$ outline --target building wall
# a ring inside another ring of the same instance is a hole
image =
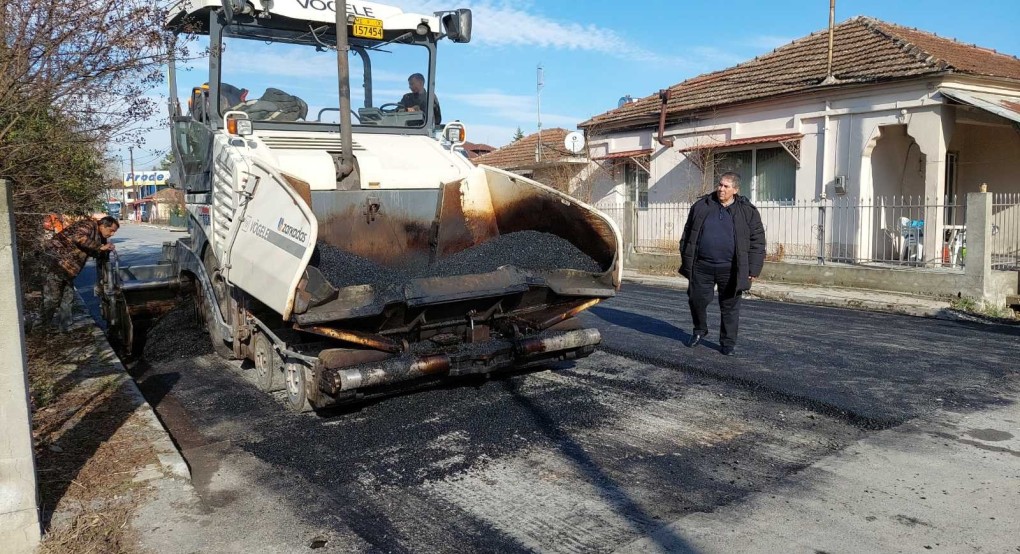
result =
[[[680,153],[681,149],[715,144],[737,139],[788,133],[802,133],[800,165],[797,175],[797,199],[814,199],[823,193],[832,194],[832,185],[836,175],[847,175],[850,194],[860,195],[861,154],[879,125],[902,124],[898,119],[901,110],[917,110],[941,102],[930,98],[934,93],[922,82],[881,87],[862,87],[826,98],[815,96],[770,101],[742,107],[721,109],[695,122],[669,127],[665,134],[675,140],[673,148],[667,148],[652,139],[650,130],[611,133],[591,138],[592,151],[607,154],[649,146],[653,148],[650,194],[650,201],[683,201],[690,188],[701,192],[705,184],[702,172],[692,160],[697,153]]]
[[[959,166],[958,181],[961,194],[978,191],[982,183],[988,184],[988,191],[999,192],[1020,192],[1020,131],[1012,127],[1004,125],[994,126],[989,125],[959,124],[952,140],[949,144],[949,150],[959,152]]]
[[[906,125],[888,125],[879,128],[880,135],[871,156],[872,190],[874,196],[923,196],[926,170],[922,153],[916,141],[908,135]]]

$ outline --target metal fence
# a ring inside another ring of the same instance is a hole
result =
[[[915,267],[961,267],[965,256],[966,204],[956,197],[944,197],[940,199],[898,196],[894,197],[860,198],[841,197],[819,202],[819,228],[815,258],[826,261],[861,264],[897,265]],[[785,237],[779,236],[777,248],[781,248]]]
[[[991,247],[992,268],[999,270],[1020,270],[1020,193],[995,193],[992,197],[992,228]]]
[[[775,261],[831,262],[899,267],[962,268],[966,254],[966,203],[958,197],[931,198],[903,197],[856,198],[846,197],[788,202],[764,202],[757,205],[765,227],[768,246],[767,259]],[[599,207],[614,219],[624,233],[634,233],[626,238],[640,252],[675,253],[691,206],[685,203],[653,203],[645,209],[628,208],[618,204]],[[993,197],[993,235],[991,247],[994,269],[1020,269],[1020,194],[998,194]],[[634,209],[630,217],[634,225],[627,227],[627,209]]]

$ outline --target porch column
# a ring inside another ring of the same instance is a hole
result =
[[[966,231],[967,235],[966,245],[965,272],[967,287],[970,294],[974,299],[984,301],[994,301],[990,285],[992,272],[991,263],[992,194],[985,192],[967,193]]]
[[[935,206],[942,204],[945,193],[946,153],[955,124],[955,114],[939,105],[934,105],[906,115],[909,119],[908,133],[917,143],[924,157],[926,209],[924,213],[925,229],[923,250],[927,261],[941,261],[944,238],[944,210]]]

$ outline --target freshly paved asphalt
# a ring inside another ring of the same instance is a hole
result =
[[[156,354],[134,368],[137,380],[191,465],[197,500],[152,502],[135,522],[150,549],[163,552],[232,551],[292,552],[315,544],[325,552],[524,552],[691,551],[739,523],[734,516],[685,528],[669,522],[701,521],[703,514],[724,513],[796,490],[786,503],[830,486],[824,463],[866,483],[872,461],[847,468],[836,463],[868,441],[910,426],[899,424],[950,411],[963,417],[1015,403],[1020,329],[753,300],[744,301],[737,357],[723,357],[715,348],[715,328],[704,345],[690,350],[681,345],[691,327],[683,292],[627,283],[619,296],[581,316],[604,335],[601,351],[581,361],[538,372],[485,381],[461,383],[394,397],[338,413],[292,415],[273,397],[256,391],[245,379],[245,370],[210,353],[207,341],[184,311],[157,331],[147,351]],[[123,260],[155,261],[161,241],[178,235],[128,226],[117,238]],[[842,508],[839,495],[824,497],[800,519],[804,533],[826,533],[809,521],[816,514]],[[892,519],[876,536],[889,538],[913,520],[897,497]],[[848,537],[857,532],[857,523],[847,522]],[[874,456],[882,458],[891,446],[883,444]],[[766,506],[763,512],[775,515],[781,506]],[[713,307],[709,318],[716,326],[719,316]],[[1009,460],[1009,450],[993,454]],[[780,518],[775,528],[790,529]]]
[[[1018,372],[1016,360],[1020,359],[1020,326],[991,325],[754,300],[743,300],[737,357],[724,357],[717,350],[718,329],[713,327],[703,345],[689,350],[682,345],[692,328],[685,292],[635,284],[626,284],[617,298],[593,308],[581,318],[603,332],[603,350],[654,364],[723,379],[746,388],[766,392],[870,428],[884,428],[939,408],[977,409],[1010,401],[995,383],[1005,375]],[[709,312],[710,326],[718,326],[718,309],[714,304]]]

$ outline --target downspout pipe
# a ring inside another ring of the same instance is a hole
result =
[[[352,130],[349,69],[348,53],[350,49],[347,34],[347,0],[340,0],[335,3],[335,15],[338,77],[339,85],[339,101],[341,141],[341,160],[337,167],[337,181],[341,180],[353,172],[354,166],[352,140]]]
[[[657,139],[660,144],[668,148],[673,146],[674,142],[673,138],[668,138],[664,137],[664,132],[667,109],[667,105],[672,91],[668,88],[659,90],[659,97],[661,101],[661,105],[658,128],[658,137]]]

